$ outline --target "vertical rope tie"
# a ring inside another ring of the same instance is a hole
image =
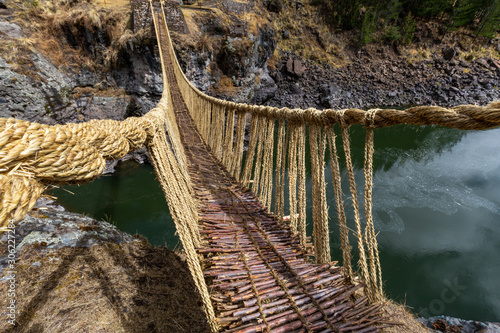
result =
[[[254,160],[258,134],[260,126],[260,118],[262,117],[252,115],[250,133],[248,149],[247,151],[245,165],[243,172],[242,178],[241,180],[244,186],[249,188],[251,183],[253,167],[254,165]]]
[[[336,144],[336,136],[333,127],[329,127],[327,130],[327,135],[329,143],[332,180],[337,211],[341,246],[343,258],[343,269],[346,276],[349,280],[350,283],[353,278],[351,251],[352,251],[349,240],[349,229],[347,226],[347,220],[346,218],[342,191],[340,170],[338,158],[338,154]]]
[[[306,136],[305,124],[300,124],[297,129],[297,154],[298,176],[298,229],[300,242],[304,249],[306,248],[306,242],[307,238],[306,231],[306,176],[305,153],[305,148],[306,144],[305,140]]]
[[[373,300],[373,289],[370,278],[365,251],[364,242],[364,237],[362,231],[356,185],[353,166],[351,157],[350,144],[349,127],[345,122],[344,117],[345,109],[339,112],[342,135],[344,151],[346,160],[346,166],[349,180],[352,203],[354,214],[354,219],[356,226],[356,235],[358,246],[359,256],[358,265],[361,271],[361,275],[362,279],[365,284],[365,291],[370,300]]]
[[[211,144],[213,140],[213,133],[211,133],[212,119],[212,112],[213,112],[211,103],[205,103],[205,101],[200,97],[198,97],[199,103],[200,103],[202,107],[200,108],[203,110],[204,114],[203,113],[204,119],[204,135],[205,141],[207,144]],[[212,150],[213,149],[213,145],[211,145]]]
[[[273,183],[273,172],[272,174],[273,166],[274,140],[275,119],[268,119],[266,138],[264,148],[263,166],[262,175],[260,181],[260,195],[261,201],[269,210],[271,206],[271,198]]]
[[[259,123],[258,129],[257,146],[257,153],[255,158],[254,169],[254,175],[252,179],[252,190],[255,195],[260,197],[262,190],[260,187],[260,179],[265,167],[263,164],[263,160],[264,146],[266,142],[267,134],[268,123],[270,122],[269,118],[265,117],[260,117],[261,119]]]
[[[222,161],[227,170],[230,170],[230,165],[231,161],[235,158],[234,145],[233,147],[234,135],[234,129],[235,131],[234,123],[235,113],[234,109],[230,108],[226,108],[225,106],[222,106],[223,113],[225,114],[226,120],[226,125],[224,138],[223,155],[223,159]]]
[[[246,120],[246,112],[240,112],[237,116],[236,136],[235,149],[235,155],[232,159],[231,169],[230,171],[236,179],[236,180],[241,181],[241,173],[243,157],[244,149],[244,143]]]
[[[378,248],[374,226],[372,210],[373,175],[374,134],[374,123],[375,115],[378,109],[375,109],[367,111],[365,121],[366,134],[364,164],[365,188],[365,213],[366,219],[365,236],[365,241],[368,251],[369,266],[371,283],[373,290],[373,296],[375,301],[380,301],[383,297],[381,269]]]
[[[297,232],[297,170],[297,133],[298,129],[296,124],[289,123],[289,134],[290,136],[288,142],[288,175],[289,197],[289,215],[290,213],[289,223],[292,231],[295,233]]]
[[[222,160],[222,158],[224,138],[225,131],[224,130],[226,125],[225,122],[226,122],[224,110],[221,106],[217,104],[213,104],[215,108],[217,114],[216,121],[217,119],[216,136],[216,141],[215,145],[216,155],[218,159],[218,160]],[[208,101],[207,102],[207,103],[212,104]]]
[[[311,155],[312,198],[313,204],[313,233],[316,256],[316,262],[320,264],[330,263],[331,259],[330,254],[328,216],[328,209],[326,199],[326,186],[324,172],[325,167],[324,162],[326,136],[324,131],[319,127],[312,124],[309,128],[309,139]]]
[[[285,121],[280,118],[278,126],[278,133],[276,162],[275,177],[276,182],[275,199],[275,213],[278,216],[279,222],[283,222],[284,210],[284,190],[286,159],[286,134]]]

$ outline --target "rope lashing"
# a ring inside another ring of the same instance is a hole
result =
[[[0,119],[0,163],[1,177],[0,204],[0,227],[4,227],[11,220],[16,222],[23,218],[32,207],[47,185],[68,183],[79,184],[95,179],[103,172],[106,159],[117,159],[145,144],[152,125],[146,118],[130,118],[122,122],[110,120],[94,120],[85,123],[49,126],[11,118],[9,119]]]

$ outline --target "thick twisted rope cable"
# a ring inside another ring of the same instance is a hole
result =
[[[157,136],[162,140],[161,145],[156,145],[152,147],[152,152],[157,158],[153,161],[157,167],[162,168],[160,176],[168,178],[165,179],[161,178],[161,185],[170,207],[172,207],[175,222],[180,237],[186,252],[187,261],[194,281],[202,300],[205,313],[210,327],[213,332],[217,332],[219,330],[213,306],[210,299],[210,295],[206,284],[200,262],[195,249],[196,238],[200,237],[197,229],[197,215],[190,217],[185,215],[185,212],[195,208],[186,206],[190,201],[191,196],[188,189],[179,187],[184,183],[175,181],[175,175],[181,172],[175,169],[177,165],[169,158],[170,150],[166,140],[166,136],[164,131],[160,131]],[[152,2],[150,2],[150,6],[157,35],[165,81],[164,88],[164,94],[170,96],[168,89],[168,84],[160,37],[159,28]],[[162,1],[161,3],[162,18],[167,39],[169,38],[164,9]],[[177,208],[184,208],[183,211],[176,211]],[[171,171],[170,177],[168,177],[169,168]],[[171,184],[169,181],[174,180],[175,184]],[[168,189],[173,185],[174,189]],[[192,185],[185,184],[188,186],[192,188]],[[199,241],[197,245],[199,248]]]
[[[420,106],[408,108],[403,110],[385,109],[378,111],[373,121],[374,128],[393,126],[399,124],[428,125],[435,125],[470,130],[481,130],[500,126],[500,102],[493,102],[486,106],[464,105],[448,108],[436,106]],[[358,109],[334,110],[329,109],[315,112],[309,110],[303,110],[284,108],[273,108],[264,106],[230,102],[218,99],[207,95],[198,90],[187,78],[181,69],[178,60],[174,56],[174,65],[179,84],[183,87],[183,93],[189,98],[188,94],[194,94],[215,104],[230,106],[238,112],[249,112],[256,115],[262,115],[267,117],[295,122],[314,124],[325,126],[339,123],[342,116],[345,125],[364,124],[366,111]],[[169,36],[170,51],[174,55],[172,42]]]
[[[106,159],[120,158],[130,151],[144,144],[151,126],[146,120],[139,118],[131,118],[126,121],[120,122],[109,120],[93,121],[86,123],[49,126],[11,118],[7,119],[1,118],[0,123],[0,173],[1,178],[0,203],[0,227],[4,227],[7,223],[20,221],[33,206],[47,184],[82,183],[92,180],[97,177],[103,172]]]

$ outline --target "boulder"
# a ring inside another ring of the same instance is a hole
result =
[[[290,56],[290,59],[289,57],[286,63],[286,70],[289,74],[293,74],[294,73],[293,68],[293,60]]]
[[[306,69],[306,67],[303,63],[302,61],[298,60],[294,60],[293,65],[294,70],[294,74],[299,75],[297,76],[302,76],[304,73]]]
[[[10,22],[4,21],[0,21],[0,31],[12,38],[23,38],[23,33],[21,27],[16,24]],[[4,7],[1,6],[1,1],[0,4],[0,9]]]
[[[301,76],[305,73],[306,67],[302,61],[295,59],[291,58],[291,57],[287,59],[286,66],[286,70],[289,74],[297,76]]]
[[[442,49],[443,60],[449,61],[453,59],[457,54],[457,50],[456,49],[452,47],[447,46]]]

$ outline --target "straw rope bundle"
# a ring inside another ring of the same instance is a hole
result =
[[[143,145],[147,137],[147,132],[150,126],[146,119],[138,118],[130,118],[122,122],[110,120],[93,120],[86,123],[49,126],[11,118],[9,119],[0,119],[0,209],[0,227],[4,227],[9,220],[18,221],[31,209],[47,184],[80,183],[92,180],[101,174],[105,166],[105,160],[119,158]]]

